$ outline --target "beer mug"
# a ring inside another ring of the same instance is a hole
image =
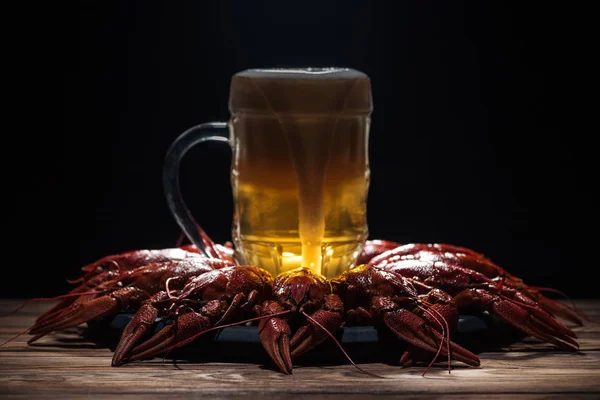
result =
[[[229,100],[230,118],[228,122],[204,123],[187,130],[174,141],[167,153],[163,174],[163,183],[168,205],[177,222],[190,241],[204,250],[200,229],[182,199],[178,183],[178,171],[181,158],[193,145],[207,141],[227,142],[232,148],[231,183],[234,205],[232,236],[237,263],[260,266],[275,275],[299,267],[307,267],[329,279],[354,266],[368,235],[366,208],[370,177],[368,143],[372,102],[370,79],[363,72],[342,68],[308,68],[304,69],[252,69],[239,72],[232,77]]]

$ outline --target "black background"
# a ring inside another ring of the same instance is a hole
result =
[[[203,122],[228,120],[227,99],[231,74],[249,67],[338,66],[360,69],[371,76],[375,108],[369,142],[372,177],[367,216],[372,237],[407,242],[445,242],[474,248],[531,284],[559,288],[574,297],[597,297],[597,283],[591,276],[598,266],[597,241],[596,149],[592,141],[597,136],[595,70],[591,62],[598,47],[592,39],[591,11],[565,3],[531,2],[353,2],[349,1],[291,2],[127,2],[96,2],[44,5],[26,2],[20,10],[5,14],[12,27],[5,36],[4,63],[11,71],[4,74],[5,118],[5,232],[7,236],[2,297],[54,296],[70,288],[64,279],[77,277],[81,266],[103,256],[132,249],[172,247],[181,233],[169,212],[162,192],[161,175],[164,155],[171,142],[188,127]],[[217,242],[229,241],[232,207],[229,180],[230,151],[225,146],[205,145],[190,151],[181,165],[182,191],[196,218]]]

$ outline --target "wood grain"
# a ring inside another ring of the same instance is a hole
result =
[[[403,369],[396,366],[379,363],[360,364],[362,368],[384,377],[379,379],[362,374],[349,364],[295,367],[293,375],[285,376],[273,370],[271,365],[259,363],[218,363],[164,362],[159,359],[116,368],[109,366],[112,354],[109,348],[99,346],[83,338],[80,327],[48,335],[35,345],[26,345],[27,335],[22,336],[0,348],[0,396],[7,398],[77,398],[89,396],[100,398],[195,397],[227,398],[234,397],[286,398],[381,398],[402,396],[418,398],[425,397],[506,399],[517,398],[536,399],[557,397],[582,398],[600,398],[600,325],[588,323],[584,326],[575,328],[581,348],[578,353],[568,353],[555,350],[550,346],[528,338],[504,348],[478,354],[482,363],[479,369],[456,363],[450,375],[441,363],[422,377],[423,367]],[[38,314],[52,305],[48,303],[29,304],[15,314],[3,317],[0,329],[0,342],[7,340],[28,328]],[[600,300],[578,300],[577,306],[595,320],[600,319]],[[4,315],[22,303],[18,300],[0,300],[0,312]]]

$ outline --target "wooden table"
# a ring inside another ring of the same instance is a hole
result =
[[[475,398],[500,399],[519,397],[534,399],[553,397],[584,398],[600,398],[600,325],[589,323],[585,326],[575,328],[582,349],[577,353],[567,353],[554,350],[550,346],[528,338],[506,348],[478,354],[481,359],[481,368],[471,368],[458,363],[449,375],[442,362],[422,377],[423,367],[403,369],[396,366],[377,363],[361,364],[362,367],[385,378],[379,379],[362,374],[348,364],[306,367],[295,367],[293,375],[285,376],[262,364],[218,363],[178,363],[154,361],[136,363],[117,368],[110,366],[111,351],[83,339],[78,328],[52,334],[40,340],[39,344],[31,346],[26,344],[27,336],[22,336],[0,348],[0,395],[4,398],[80,398],[90,396],[106,398],[187,397],[244,397],[249,399],[266,398],[380,398],[402,395],[413,397]],[[52,305],[47,303],[29,304],[16,314],[2,318],[0,341],[4,341],[28,328],[38,314]],[[577,305],[593,319],[600,320],[600,300],[578,300]],[[15,300],[0,300],[0,313],[5,314],[22,302]]]

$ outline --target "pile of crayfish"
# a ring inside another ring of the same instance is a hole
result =
[[[123,312],[136,312],[123,332],[112,359],[113,366],[165,356],[172,350],[187,345],[205,333],[240,324],[256,324],[263,348],[281,372],[290,375],[294,360],[328,340],[335,340],[333,333],[344,326],[371,326],[395,336],[406,344],[404,354],[398,354],[399,365],[408,366],[424,363],[430,367],[440,356],[448,360],[448,369],[452,359],[473,366],[480,366],[480,358],[451,339],[457,328],[459,315],[488,313],[528,335],[566,351],[578,351],[575,333],[557,318],[582,325],[576,310],[564,303],[550,299],[542,293],[553,289],[530,286],[493,263],[489,258],[470,249],[446,244],[401,244],[383,240],[367,240],[355,267],[330,280],[302,267],[274,277],[262,268],[237,264],[231,243],[216,244],[205,235],[203,251],[192,245],[156,250],[141,250],[105,257],[84,267],[78,286],[59,298],[60,302],[39,317],[28,331],[31,343],[52,332]],[[154,330],[157,319],[173,321],[161,330]]]

